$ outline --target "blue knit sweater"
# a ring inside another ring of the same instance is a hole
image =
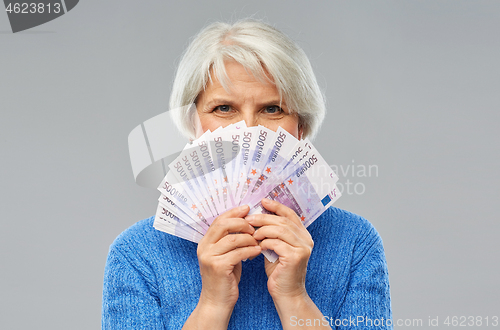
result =
[[[156,230],[152,226],[154,217],[139,222],[122,233],[111,246],[105,270],[102,317],[102,329],[180,329],[196,306],[202,288],[196,250],[198,245]],[[325,317],[321,322],[328,322],[333,329],[392,329],[391,310],[387,267],[381,239],[372,225],[366,220],[354,214],[332,207],[308,227],[315,244],[308,266],[306,281],[307,292]],[[239,285],[239,297],[229,323],[229,329],[281,329],[281,323],[273,302],[267,290],[267,277],[265,273],[263,255],[254,259],[243,262],[241,279]],[[314,320],[290,319],[291,325],[313,323]]]

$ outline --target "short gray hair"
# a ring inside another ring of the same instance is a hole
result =
[[[252,19],[245,19],[232,24],[219,22],[211,24],[202,30],[193,40],[184,53],[178,67],[170,99],[170,110],[194,103],[199,94],[204,90],[211,79],[210,70],[214,72],[223,87],[227,90],[227,74],[225,70],[224,61],[233,60],[241,64],[250,71],[258,80],[266,79],[264,68],[273,79],[278,91],[292,113],[297,113],[299,118],[299,125],[302,129],[304,137],[314,138],[325,116],[325,98],[319,87],[310,63],[304,51],[286,35],[268,24]],[[181,132],[191,139],[195,139],[195,115],[192,107],[184,107],[182,111],[172,111],[172,118]]]

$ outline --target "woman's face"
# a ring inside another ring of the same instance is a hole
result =
[[[280,126],[300,140],[302,134],[297,114],[291,114],[286,104],[280,98],[277,88],[270,82],[263,83],[258,80],[240,64],[234,61],[229,61],[224,64],[230,82],[229,86],[230,92],[226,91],[214,75],[212,73],[212,82],[208,84],[206,89],[199,94],[196,104],[198,114],[203,132],[209,129],[213,131],[219,127],[245,120],[247,126],[253,126],[262,125],[274,131]]]

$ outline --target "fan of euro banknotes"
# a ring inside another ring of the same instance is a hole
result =
[[[276,132],[263,126],[246,127],[245,122],[243,121],[219,129],[205,132],[202,136],[188,144],[176,159],[168,165],[169,170],[158,188],[161,193],[154,223],[155,229],[195,242],[199,242],[217,216],[232,208],[246,204],[250,206],[249,214],[271,213],[262,207],[261,200],[267,198],[277,201],[294,210],[306,227],[315,220],[341,196],[336,186],[338,178],[308,139],[298,140],[280,126]],[[270,262],[276,261],[279,257],[272,251],[262,251]]]

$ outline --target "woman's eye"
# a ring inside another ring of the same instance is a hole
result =
[[[221,105],[216,107],[215,106],[214,111],[218,111],[224,113],[230,112],[231,110],[231,106],[227,105]]]
[[[278,114],[283,112],[283,109],[281,107],[277,106],[269,106],[265,108],[265,112],[272,114]]]

